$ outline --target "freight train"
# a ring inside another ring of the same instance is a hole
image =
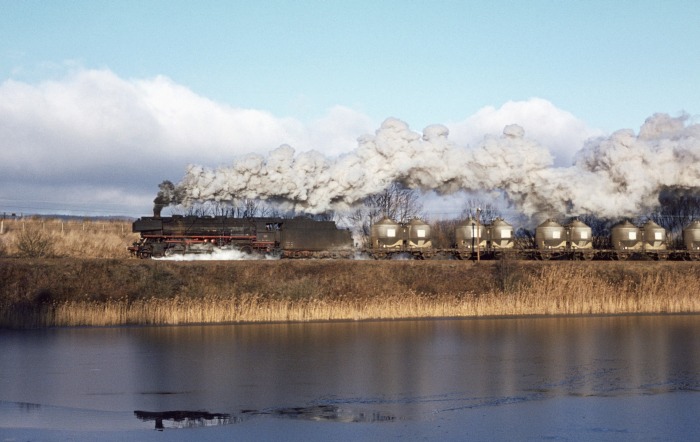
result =
[[[361,255],[379,259],[406,257],[417,259],[442,258],[468,260],[511,258],[528,259],[560,259],[579,260],[606,259],[617,260],[630,258],[692,260],[700,260],[700,221],[694,221],[683,230],[683,245],[678,248],[670,247],[667,230],[652,221],[648,221],[640,228],[627,220],[612,227],[607,248],[595,247],[591,228],[577,219],[564,226],[550,219],[536,227],[533,240],[525,242],[516,237],[513,226],[499,217],[485,225],[472,217],[458,224],[454,231],[455,243],[449,248],[436,248],[433,244],[430,225],[417,218],[402,224],[385,217],[372,225],[369,244],[365,249],[354,245],[350,230],[340,228],[332,221],[318,221],[308,218],[247,218],[180,216],[175,215],[170,217],[142,217],[133,223],[133,232],[140,234],[140,240],[129,247],[131,253],[139,258],[162,257],[176,254],[209,253],[218,248],[239,250],[249,254],[257,253],[285,258],[350,258]]]

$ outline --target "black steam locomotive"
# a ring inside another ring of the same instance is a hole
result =
[[[352,236],[350,230],[338,229],[334,221],[317,221],[304,217],[290,219],[276,218],[234,218],[222,216],[212,217],[184,216],[175,215],[171,217],[142,217],[134,222],[132,231],[141,235],[141,240],[128,248],[133,255],[141,258],[162,257],[176,254],[199,253],[209,253],[216,249],[236,249],[248,254],[259,253],[275,255],[284,258],[339,257],[350,257],[353,252]]]

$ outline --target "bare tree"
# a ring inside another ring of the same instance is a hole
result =
[[[422,215],[423,206],[420,201],[419,194],[416,190],[409,189],[395,182],[383,191],[365,198],[364,205],[370,209],[369,214],[374,220],[377,217],[388,217],[397,222],[404,223]]]
[[[461,214],[462,218],[476,218],[478,209],[481,222],[485,223],[489,223],[499,217],[502,217],[501,211],[492,203],[479,199],[468,199],[464,204]]]
[[[239,218],[250,218],[258,216],[259,211],[260,207],[260,200],[248,198],[243,198],[245,199],[240,200],[235,204],[234,209],[233,216]]]
[[[21,257],[36,258],[51,257],[54,253],[54,238],[42,229],[36,228],[26,228],[18,236],[16,245]]]
[[[360,205],[352,212],[345,216],[345,221],[351,226],[359,241],[367,243],[371,232],[371,225],[386,216],[396,222],[405,223],[416,217],[425,217],[422,213],[423,208],[418,191],[406,188],[399,183],[392,183],[388,188],[376,194],[366,197]]]
[[[664,188],[659,195],[659,200],[660,206],[646,218],[655,222],[669,231],[670,237],[676,247],[682,245],[682,230],[694,220],[700,219],[700,189]]]
[[[450,219],[448,220],[438,220],[430,223],[431,229],[431,240],[434,247],[439,248],[450,248],[454,246],[456,242],[456,235],[455,233],[457,226],[463,221],[455,219]]]
[[[212,208],[208,205],[204,204],[193,204],[185,207],[185,216],[196,216],[201,217],[210,216],[212,212]]]
[[[611,231],[612,227],[615,223],[615,221],[607,218],[601,218],[592,214],[584,214],[577,217],[577,219],[591,228],[592,234],[592,242],[594,248],[603,249],[608,249],[612,247],[610,239]]]
[[[263,217],[271,217],[269,218],[278,217],[282,217],[282,213],[279,208],[264,201],[261,201],[259,208],[258,216]]]
[[[232,205],[228,203],[216,202],[213,206],[212,212],[214,216],[219,216],[232,217],[234,209]]]
[[[184,214],[191,216],[222,216],[235,218],[270,217],[275,216],[279,211],[260,199],[245,198],[245,199],[229,201],[206,201],[190,205],[184,208]]]

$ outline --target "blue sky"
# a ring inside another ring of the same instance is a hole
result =
[[[13,143],[0,141],[2,151],[31,148],[38,162],[49,150],[60,163],[61,149],[114,136],[107,133],[83,135],[84,127],[96,124],[75,119],[74,129],[39,103],[50,102],[59,114],[61,97],[70,96],[66,108],[81,107],[84,98],[98,114],[114,107],[114,100],[140,100],[139,90],[149,92],[150,106],[182,113],[181,106],[214,106],[245,126],[260,129],[225,146],[227,134],[191,148],[168,146],[166,140],[145,136],[121,140],[116,148],[134,160],[119,159],[81,180],[79,169],[69,169],[64,177],[42,178],[41,166],[16,188],[29,161],[16,152],[2,161],[9,182],[0,182],[0,205],[21,209],[18,198],[36,201],[32,207],[51,209],[45,201],[62,202],[78,213],[91,185],[98,204],[120,200],[102,210],[135,213],[148,208],[155,184],[167,178],[177,182],[189,162],[211,164],[228,161],[224,154],[271,150],[285,141],[302,150],[312,148],[331,155],[351,148],[360,131],[374,131],[386,117],[398,117],[418,132],[431,123],[447,124],[458,142],[471,142],[510,117],[545,144],[566,143],[559,132],[570,127],[570,152],[577,150],[585,137],[627,128],[636,130],[652,113],[663,112],[676,116],[685,111],[696,122],[700,103],[700,1],[354,1],[270,1],[248,2],[218,1],[4,1],[0,18],[0,100],[0,133],[12,133]],[[135,163],[150,160],[168,150],[180,152],[146,178]],[[76,161],[113,161],[111,157],[74,154],[65,156]],[[550,113],[557,122],[564,115],[568,122],[546,134]],[[510,115],[503,107],[509,103],[521,103],[518,112]],[[101,104],[106,88],[113,94],[108,106]],[[255,112],[256,121],[245,120],[243,109]],[[52,196],[49,189],[62,187],[62,198]],[[142,141],[167,144],[150,149]],[[204,124],[195,129],[216,132]],[[64,146],[54,141],[65,138],[70,141]],[[130,94],[116,91],[121,87],[130,88]],[[31,106],[24,93],[34,96]],[[44,141],[36,134],[50,133]],[[131,123],[120,123],[127,132]]]

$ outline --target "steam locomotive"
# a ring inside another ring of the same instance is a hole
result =
[[[700,260],[700,221],[694,221],[683,230],[683,247],[670,248],[666,230],[651,220],[639,227],[626,220],[612,228],[608,248],[594,248],[592,229],[581,221],[575,220],[564,226],[551,219],[544,222],[535,229],[534,243],[525,244],[516,237],[513,226],[499,218],[486,225],[471,217],[457,225],[454,232],[455,243],[447,249],[433,247],[430,225],[418,219],[402,224],[385,217],[371,226],[369,247],[360,249],[354,246],[351,231],[337,227],[334,221],[318,221],[308,218],[247,218],[180,216],[175,215],[171,217],[142,217],[133,223],[133,232],[140,233],[141,239],[128,248],[133,255],[141,258],[160,257],[176,254],[209,253],[217,248],[236,249],[249,254],[258,253],[278,256],[282,258],[350,258],[362,253],[377,259],[386,259],[400,256],[418,259],[443,258],[476,260],[509,257],[528,259],[574,259],[578,260],[605,259],[619,260],[632,258],[692,260]]]
[[[307,218],[284,219],[280,218],[234,218],[222,216],[212,217],[182,216],[175,215],[171,217],[143,217],[133,222],[132,231],[140,234],[140,240],[128,248],[133,255],[141,258],[162,257],[175,254],[196,253],[211,253],[215,248],[236,249],[248,254],[259,253],[274,254],[283,258],[339,257],[349,257],[354,251],[350,230],[338,229],[334,221],[317,221]]]

